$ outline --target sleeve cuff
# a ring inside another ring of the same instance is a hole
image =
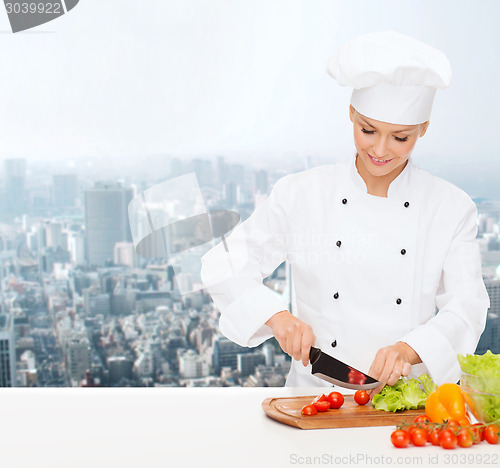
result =
[[[418,327],[403,337],[399,341],[405,342],[415,350],[428,370],[433,381],[438,385],[445,383],[456,383],[460,377],[460,369],[455,350],[442,334],[433,328],[428,326],[423,325]]]
[[[262,284],[247,291],[231,303],[221,315],[219,326],[221,333],[234,342],[242,346],[255,347],[273,336],[271,328],[264,323],[275,314],[284,310],[288,310],[288,305],[283,301],[279,295]]]

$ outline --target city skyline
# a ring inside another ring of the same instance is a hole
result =
[[[39,186],[27,183],[28,164],[23,160],[9,160],[2,172],[12,177],[3,183],[3,190],[12,187],[27,203],[2,208],[4,222],[9,216],[10,224],[0,224],[0,316],[11,317],[13,326],[8,336],[11,357],[16,356],[16,384],[23,386],[241,386],[283,385],[291,362],[274,340],[254,349],[239,347],[222,336],[218,328],[219,313],[204,289],[184,295],[179,293],[194,281],[190,261],[180,265],[180,274],[164,259],[147,259],[136,254],[129,235],[122,228],[109,231],[106,226],[114,220],[122,227],[126,215],[126,200],[155,183],[154,177],[139,183],[135,180],[98,182],[91,177],[82,177],[75,174],[56,175],[49,169],[36,180],[49,189],[42,198]],[[215,163],[199,158],[191,160],[171,159],[168,171],[170,178],[195,170],[207,207],[232,209],[240,213],[244,221],[272,189],[273,183],[283,175],[283,168],[274,171],[231,162],[220,156]],[[491,349],[497,352],[500,314],[497,297],[500,286],[500,202],[478,200],[478,241],[483,261],[483,274],[488,290],[493,298],[486,329],[477,350]],[[285,265],[281,265],[265,282],[271,288],[288,298],[289,286]],[[309,166],[312,162],[309,157],[296,162]],[[92,260],[93,250],[98,253],[98,261]]]

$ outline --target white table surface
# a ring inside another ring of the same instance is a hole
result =
[[[260,406],[266,397],[314,395],[324,392],[324,388],[140,388],[16,389],[1,389],[0,466],[8,468],[61,467],[121,467],[282,467],[305,466],[397,466],[404,464],[419,466],[500,466],[500,445],[493,446],[484,442],[467,449],[446,450],[432,446],[395,449],[389,438],[394,426],[381,427],[302,430],[279,423],[267,417]]]

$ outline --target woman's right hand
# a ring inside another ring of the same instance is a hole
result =
[[[289,311],[285,310],[277,313],[270,318],[266,323],[272,330],[274,335],[282,349],[286,353],[296,360],[301,360],[305,367],[309,362],[309,355],[311,346],[315,344],[315,337],[312,330],[312,327],[294,316]]]

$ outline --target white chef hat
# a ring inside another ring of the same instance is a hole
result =
[[[373,119],[394,124],[412,125],[422,123],[429,120],[436,89],[444,89],[450,84],[452,73],[450,64],[444,53],[422,42],[394,31],[386,31],[361,35],[343,45],[327,64],[327,71],[342,86],[349,86],[354,88],[351,99],[352,106],[361,114]]]

